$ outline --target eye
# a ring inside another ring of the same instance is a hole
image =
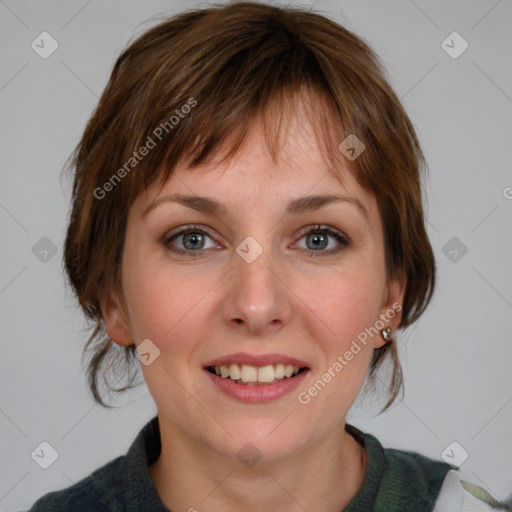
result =
[[[300,240],[305,239],[306,247],[301,248],[306,251],[312,251],[310,256],[317,256],[314,252],[320,253],[317,255],[331,255],[339,252],[350,245],[350,239],[341,232],[328,226],[314,225],[316,226],[307,226],[301,230],[301,236]],[[218,248],[212,237],[207,230],[201,229],[194,225],[186,227],[180,231],[164,237],[163,244],[175,253],[196,257],[201,255],[204,250]],[[208,247],[207,238],[213,242]],[[335,239],[334,244],[328,239]],[[335,245],[325,251],[331,245]]]
[[[339,252],[350,245],[350,240],[343,233],[328,226],[323,226],[317,225],[312,227],[310,226],[304,228],[301,240],[305,239],[306,246],[304,250],[312,251],[322,253],[326,255],[331,255]],[[325,250],[330,244],[329,238],[336,240],[333,247],[328,250]],[[315,256],[315,253],[310,255]]]
[[[206,230],[197,228],[197,226],[190,226],[166,238],[164,243],[171,251],[181,254],[185,254],[193,256],[199,256],[202,250],[218,247],[215,244],[211,246],[206,246],[206,238],[213,240]],[[177,247],[174,244],[173,240],[177,240]]]

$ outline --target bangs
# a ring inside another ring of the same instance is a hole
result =
[[[178,164],[184,164],[189,170],[213,163],[221,165],[237,155],[244,147],[247,140],[256,129],[261,128],[266,149],[273,162],[277,164],[286,143],[290,136],[290,126],[293,122],[297,123],[299,133],[303,132],[309,136],[313,135],[322,157],[329,170],[336,169],[347,163],[338,148],[344,132],[339,112],[334,102],[324,92],[313,88],[311,84],[302,86],[299,90],[284,89],[277,91],[265,102],[255,105],[251,112],[240,119],[232,119],[233,127],[227,124],[224,116],[217,116],[205,125],[201,119],[194,119],[171,144],[156,175],[146,185],[152,184],[157,178],[162,187]],[[182,147],[179,157],[174,149],[178,144]],[[205,132],[198,132],[202,128]]]
[[[157,146],[138,168],[131,180],[130,201],[157,179],[166,180],[178,164],[186,162],[191,169],[209,162],[220,149],[226,150],[222,162],[234,156],[243,145],[255,125],[261,121],[269,153],[275,162],[284,143],[290,121],[299,110],[304,112],[329,167],[335,166],[343,157],[337,149],[345,133],[363,137],[362,131],[353,114],[361,112],[365,92],[371,85],[345,62],[333,63],[326,50],[327,41],[317,41],[316,53],[296,36],[296,29],[274,20],[245,20],[246,28],[242,30],[237,19],[227,18],[225,33],[204,34],[206,21],[210,30],[212,21],[199,19],[180,33],[181,45],[188,50],[180,54],[167,42],[168,34],[162,34],[162,52],[151,49],[153,66],[140,75],[136,86],[127,91],[118,117],[123,133],[132,134],[133,140],[127,142],[124,155],[116,160],[127,161],[134,149],[142,146],[149,137],[155,139]],[[140,41],[131,49],[132,56],[121,57],[114,71],[116,82],[124,83],[133,70],[141,62],[146,48],[136,48]],[[171,126],[168,120],[192,98],[196,103],[195,107]],[[136,111],[125,111],[124,105],[136,106]],[[159,136],[157,141],[153,135],[156,130]],[[166,125],[168,130],[157,129]],[[124,92],[117,88],[118,95]]]

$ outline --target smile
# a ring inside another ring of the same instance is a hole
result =
[[[237,353],[220,357],[209,361],[203,366],[203,370],[216,390],[221,392],[221,394],[237,401],[247,403],[264,403],[274,401],[289,395],[299,387],[311,370],[305,361],[282,354],[261,354]]]
[[[306,370],[306,368],[301,368],[297,366],[287,365],[281,363],[276,365],[270,364],[259,367],[245,364],[241,365],[234,363],[229,365],[211,366],[207,367],[207,371],[224,379],[229,379],[239,384],[254,385],[267,385],[285,379],[291,378]]]

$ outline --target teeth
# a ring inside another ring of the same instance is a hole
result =
[[[240,369],[238,365],[239,364],[231,364],[229,368],[229,377],[233,380],[238,380],[241,378],[240,375]]]
[[[244,382],[257,382],[258,378],[258,370],[255,366],[242,365],[241,370],[241,380]]]
[[[280,380],[291,377],[298,374],[300,368],[292,365],[276,364],[278,365],[266,365],[262,367],[257,367],[249,365],[240,365],[233,363],[228,366],[223,365],[214,367],[215,374],[223,378],[229,378],[232,380],[245,383],[272,383],[276,380]]]
[[[275,373],[274,367],[271,365],[266,365],[268,366],[260,367],[258,370],[258,382],[267,383],[271,383],[274,381]]]

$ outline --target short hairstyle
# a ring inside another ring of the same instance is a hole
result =
[[[290,118],[299,100],[305,105],[319,143],[335,175],[342,179],[335,167],[341,162],[348,165],[360,185],[375,195],[383,223],[386,276],[389,280],[402,272],[407,278],[400,328],[408,327],[423,313],[433,294],[436,270],[433,252],[425,229],[420,173],[428,168],[412,124],[387,79],[379,59],[365,41],[327,17],[302,8],[281,7],[253,2],[235,2],[187,11],[164,20],[141,35],[122,52],[116,62],[107,85],[70,160],[68,169],[73,173],[72,201],[64,249],[65,272],[92,331],[82,353],[90,355],[87,369],[89,386],[96,402],[108,408],[100,390],[100,377],[108,391],[120,392],[132,387],[137,373],[134,344],[125,348],[112,342],[106,332],[98,299],[103,291],[121,291],[121,263],[128,211],[135,198],[151,184],[168,178],[178,163],[186,158],[191,169],[207,161],[222,144],[230,142],[223,162],[241,148],[257,118],[262,119],[268,151],[275,162],[281,146],[282,121]],[[373,352],[368,375],[371,381],[387,355],[393,363],[386,410],[402,388],[402,375],[394,339]],[[337,148],[348,135],[354,135],[365,144],[365,150],[352,162]],[[124,382],[116,386],[111,382],[116,375]],[[144,157],[136,153],[145,146]]]

